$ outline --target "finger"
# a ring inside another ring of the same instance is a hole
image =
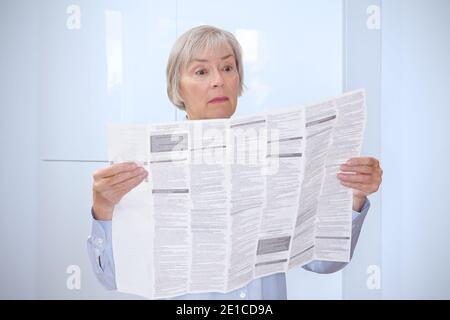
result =
[[[368,184],[372,182],[372,175],[360,174],[361,173],[351,174],[340,173],[336,175],[338,179],[344,182],[359,183]]]
[[[361,165],[378,167],[379,165],[379,161],[376,159],[372,157],[356,157],[349,159],[346,163],[346,165],[351,166],[361,166]]]
[[[146,173],[133,177],[118,184],[117,184],[113,187],[114,191],[114,192],[118,193],[117,192],[125,194],[137,186],[144,180],[147,175]]]
[[[125,162],[121,163],[117,163],[110,166],[106,168],[102,169],[99,170],[94,173],[94,179],[99,179],[108,177],[113,176],[121,172],[134,170],[137,166],[137,164],[133,162]]]
[[[374,167],[370,166],[365,166],[359,165],[351,166],[344,164],[340,166],[340,170],[343,172],[354,172],[358,173],[369,174],[373,173],[374,169]]]
[[[143,167],[139,167],[131,171],[122,172],[110,177],[99,179],[94,182],[94,187],[96,191],[102,192],[106,192],[112,189],[116,186],[132,178],[142,175],[145,177],[149,174]]]
[[[346,187],[360,191],[364,192],[365,194],[369,194],[372,192],[370,186],[370,185],[360,183],[356,183],[348,182],[341,181],[341,184]]]
[[[148,172],[143,167],[139,167],[131,171],[128,171],[122,172],[111,177],[110,178],[106,178],[107,180],[106,184],[110,185],[108,186],[113,186],[129,179],[143,174],[148,174]]]

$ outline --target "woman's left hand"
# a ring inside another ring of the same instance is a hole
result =
[[[383,171],[378,160],[372,157],[358,157],[350,159],[340,167],[341,173],[338,173],[337,177],[340,181],[342,185],[353,189],[353,210],[359,212],[360,212],[366,200],[367,196],[377,191],[382,181]]]

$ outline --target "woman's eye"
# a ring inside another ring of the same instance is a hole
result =
[[[197,75],[205,75],[206,73],[206,71],[202,69],[203,70],[199,70],[194,73]]]
[[[225,68],[224,66],[224,71],[228,72],[233,70],[233,67],[231,66],[226,66]]]

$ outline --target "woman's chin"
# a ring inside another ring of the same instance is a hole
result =
[[[226,107],[222,106],[221,107],[217,106],[216,108],[211,108],[208,113],[208,118],[211,119],[229,118],[234,114],[234,110],[229,106]]]

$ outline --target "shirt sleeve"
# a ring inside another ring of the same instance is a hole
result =
[[[116,290],[115,272],[112,248],[112,221],[103,221],[95,219],[93,209],[91,209],[92,219],[92,227],[91,234],[88,238],[87,243],[87,249],[93,270],[100,283],[108,290]]]
[[[360,213],[355,211],[352,212],[352,231],[351,248],[350,259],[352,258],[360,233],[364,220],[367,214],[370,207],[370,202],[367,198]],[[344,268],[349,262],[341,262],[325,261],[315,260],[303,266],[304,269],[310,271],[317,273],[323,274],[327,274],[336,272]]]

